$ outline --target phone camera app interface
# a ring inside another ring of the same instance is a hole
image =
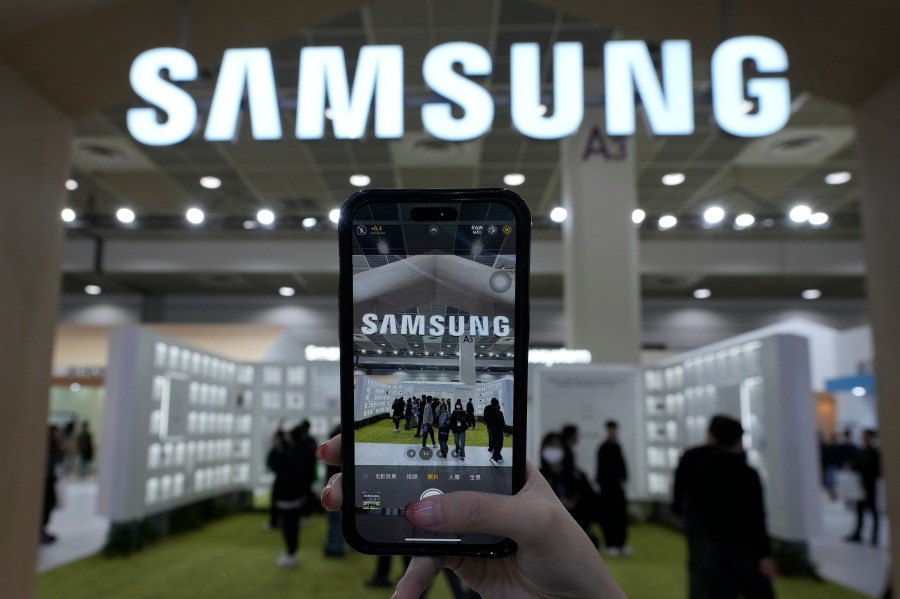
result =
[[[503,204],[488,202],[436,204],[366,203],[353,214],[353,321],[355,381],[354,393],[357,527],[364,539],[390,543],[497,543],[498,537],[475,534],[442,534],[416,529],[403,518],[404,507],[412,501],[452,491],[469,490],[507,494],[512,492],[511,444],[513,432],[513,376],[516,261],[515,220],[512,211]],[[414,218],[424,207],[438,209],[432,221]]]

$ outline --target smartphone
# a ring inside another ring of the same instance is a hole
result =
[[[516,549],[512,540],[488,534],[439,534],[416,528],[403,517],[408,503],[433,495],[463,490],[514,495],[524,483],[528,332],[528,285],[531,218],[525,202],[513,192],[499,189],[374,189],[356,193],[343,204],[338,225],[340,252],[340,328],[343,491],[342,531],[351,547],[368,554],[505,556]]]

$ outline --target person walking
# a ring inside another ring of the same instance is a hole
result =
[[[410,430],[413,416],[413,405],[412,398],[407,398],[405,405],[405,430]]]
[[[419,399],[415,399],[415,416],[417,424],[417,428],[414,437],[419,438],[421,435],[423,420],[422,420],[426,399],[425,394]]]
[[[273,501],[278,512],[278,517],[285,544],[285,553],[279,557],[276,563],[282,567],[291,567],[297,564],[296,554],[299,547],[299,526],[304,498],[308,495],[313,478],[315,466],[314,447],[310,447],[308,431],[308,422],[306,421],[290,431],[287,447],[273,447],[268,456],[267,465],[275,474],[275,481],[273,485]]]
[[[565,439],[558,433],[552,432],[545,435],[541,445],[541,454],[540,471],[560,501],[572,517],[582,527],[594,546],[598,548],[599,542],[595,535],[590,532],[590,526],[593,521],[596,502],[596,495],[584,473],[576,468],[573,461],[566,459]]]
[[[871,542],[873,546],[878,546],[879,518],[876,502],[877,492],[877,481],[881,474],[881,459],[879,450],[874,444],[877,438],[877,431],[867,428],[863,433],[863,448],[858,452],[856,461],[853,465],[853,469],[858,473],[862,484],[863,498],[856,502],[856,523],[855,532],[845,539],[850,542],[860,542],[865,512],[869,512],[873,519]]]
[[[90,473],[90,468],[94,455],[94,449],[93,438],[89,428],[89,423],[84,421],[77,440],[79,459],[79,474],[81,479],[86,478]]]
[[[41,544],[50,544],[56,542],[57,537],[49,532],[47,528],[53,511],[58,503],[58,499],[56,487],[57,479],[57,470],[60,464],[64,462],[65,456],[62,446],[62,433],[56,425],[48,425],[48,448],[46,457],[45,468],[42,516],[39,538]]]
[[[484,408],[483,420],[488,430],[489,444],[489,450],[492,455],[492,460],[496,462],[502,462],[503,458],[501,453],[503,446],[503,438],[505,433],[506,423],[497,398],[493,397],[489,405]]]
[[[394,432],[398,434],[400,422],[404,418],[405,404],[402,397],[397,397],[392,404],[392,418],[394,426]]]
[[[476,427],[475,407],[474,407],[472,398],[469,398],[466,407],[466,412],[468,420],[469,426],[473,431]]]
[[[673,490],[672,512],[680,521],[684,528],[687,544],[688,554],[689,598],[694,599],[702,596],[703,582],[703,551],[705,546],[699,518],[692,506],[690,494],[698,473],[719,450],[719,440],[721,427],[728,427],[730,418],[716,414],[710,421],[707,432],[706,443],[686,450],[681,457],[675,472]]]
[[[428,435],[430,432],[431,436],[432,445],[436,446],[433,421],[434,421],[434,412],[433,403],[430,401],[425,401],[423,413],[421,420],[422,424],[422,448],[426,447]]]
[[[618,423],[614,420],[606,421],[607,438],[598,448],[596,465],[597,469],[596,480],[600,488],[600,523],[604,536],[606,547],[605,553],[613,557],[632,554],[631,548],[626,544],[628,519],[627,512],[627,500],[625,488],[628,481],[627,467],[618,437]]]
[[[439,408],[438,417],[438,438],[439,450],[438,455],[442,458],[446,459],[449,452],[448,444],[450,431],[450,425],[451,417],[446,405],[442,403]]]
[[[463,407],[461,399],[457,399],[450,420],[450,426],[454,436],[456,457],[463,461],[465,460],[465,453],[466,431],[469,427],[467,414]]]
[[[747,464],[742,444],[743,430],[741,424],[733,419],[724,417],[715,430],[717,446],[702,463],[697,464],[687,497],[689,510],[695,529],[692,549],[694,562],[691,574],[690,599],[773,599],[775,595],[771,581],[777,570],[771,556],[771,545],[767,530],[762,486],[758,473]]]

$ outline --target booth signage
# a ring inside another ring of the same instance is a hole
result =
[[[362,139],[372,111],[375,137],[393,140],[404,136],[404,51],[400,45],[370,45],[361,47],[351,88],[342,47],[307,47],[300,50],[295,137],[301,140],[322,139],[325,134],[327,106],[335,139]],[[608,41],[604,46],[605,131],[612,136],[630,136],[636,132],[636,96],[640,97],[649,130],[656,135],[688,135],[694,132],[692,57],[690,41],[674,40],[662,42],[659,74],[645,41]],[[791,113],[789,81],[783,75],[789,66],[786,52],[779,42],[758,35],[727,39],[715,49],[711,59],[712,106],[715,120],[723,130],[735,136],[758,137],[773,134],[785,126]],[[490,75],[494,66],[486,48],[470,42],[449,42],[432,48],[422,64],[423,81],[441,99],[423,104],[420,112],[425,132],[441,140],[462,141],[477,138],[491,131],[495,106],[491,93],[471,78]],[[542,111],[540,49],[538,43],[514,43],[510,49],[510,95],[512,126],[526,137],[543,140],[564,138],[576,132],[583,122],[585,104],[583,47],[579,42],[560,42],[553,45],[553,86],[551,112]],[[188,51],[175,48],[158,48],[145,51],[134,60],[129,74],[133,91],[151,106],[129,109],[126,127],[135,139],[147,145],[163,146],[181,143],[197,129],[198,102],[178,84],[198,79],[198,62]],[[205,126],[203,137],[209,141],[231,141],[237,136],[240,113],[245,100],[252,137],[258,140],[280,140],[284,135],[271,53],[264,47],[225,50]],[[753,63],[758,75],[745,79],[744,63]],[[754,99],[756,110],[746,111],[744,100]],[[459,106],[462,114],[454,114],[453,105]]]

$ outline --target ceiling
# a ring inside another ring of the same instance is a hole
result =
[[[370,187],[504,187],[503,176],[514,171],[525,175],[525,183],[514,189],[530,203],[537,237],[559,239],[559,226],[549,220],[549,211],[560,204],[560,142],[529,140],[512,129],[509,111],[509,44],[521,41],[540,41],[546,65],[552,42],[575,40],[584,44],[587,69],[599,68],[603,42],[634,33],[588,20],[584,2],[555,2],[568,11],[521,0],[385,0],[355,8],[267,44],[273,55],[285,132],[295,127],[290,99],[296,96],[299,49],[308,45],[338,45],[344,48],[351,71],[360,45],[398,43],[404,45],[408,105],[428,96],[418,66],[430,48],[445,41],[473,41],[492,51],[494,72],[481,82],[496,99],[494,129],[482,139],[463,143],[438,142],[424,135],[417,106],[406,106],[406,137],[396,141],[375,140],[369,123],[368,137],[359,141],[335,140],[331,134],[321,141],[253,141],[245,118],[237,142],[208,143],[198,133],[177,146],[162,148],[145,147],[130,139],[124,124],[127,109],[142,105],[134,95],[76,120],[73,177],[80,186],[69,194],[69,204],[80,217],[69,229],[70,237],[184,239],[217,237],[227,240],[336,235],[326,216],[355,190],[348,177],[356,172],[371,176]],[[846,106],[793,87],[793,114],[786,130],[758,141],[731,137],[715,127],[708,102],[708,59],[695,51],[696,132],[690,136],[656,137],[641,129],[636,137],[638,204],[649,215],[640,229],[641,238],[706,239],[860,239],[858,158],[854,146],[853,112]],[[202,276],[172,283],[189,275],[124,275],[119,276],[127,286],[157,294],[190,289],[219,294],[224,288]],[[827,227],[797,227],[786,218],[791,206],[803,202],[830,215]],[[199,50],[202,77],[186,87],[203,104],[213,93],[219,60],[204,60]],[[775,278],[730,287],[746,295],[778,296],[784,287]],[[857,297],[863,292],[861,281],[835,277],[831,284],[841,296]],[[725,224],[711,228],[702,222],[702,211],[716,203],[728,213]],[[278,215],[276,226],[265,228],[253,226],[254,214],[265,206]],[[207,220],[201,228],[186,224],[183,212],[192,205],[206,210]],[[112,216],[122,205],[135,209],[138,226],[122,227]],[[285,279],[304,279],[311,295],[331,284],[303,273],[285,273]],[[740,212],[753,212],[758,222],[748,230],[735,230],[729,223]],[[561,294],[560,277],[535,282],[537,294]],[[658,231],[655,220],[662,214],[678,215],[680,226],[672,231]],[[826,173],[848,171],[853,178],[842,186],[825,184]],[[644,277],[645,294],[671,294],[670,289]],[[686,175],[682,185],[664,186],[661,176],[675,171]],[[199,182],[203,176],[216,176],[223,183],[217,190],[204,189]],[[90,273],[70,273],[66,288],[76,288]],[[544,98],[552,99],[551,71],[544,69]],[[300,219],[314,216],[319,222],[310,232],[300,226]],[[95,1],[109,11],[132,3]],[[207,27],[196,19],[200,6],[194,6],[192,31]],[[253,276],[234,275],[253,289]],[[735,8],[735,27],[739,30],[743,12]],[[708,22],[697,30],[708,34]]]

